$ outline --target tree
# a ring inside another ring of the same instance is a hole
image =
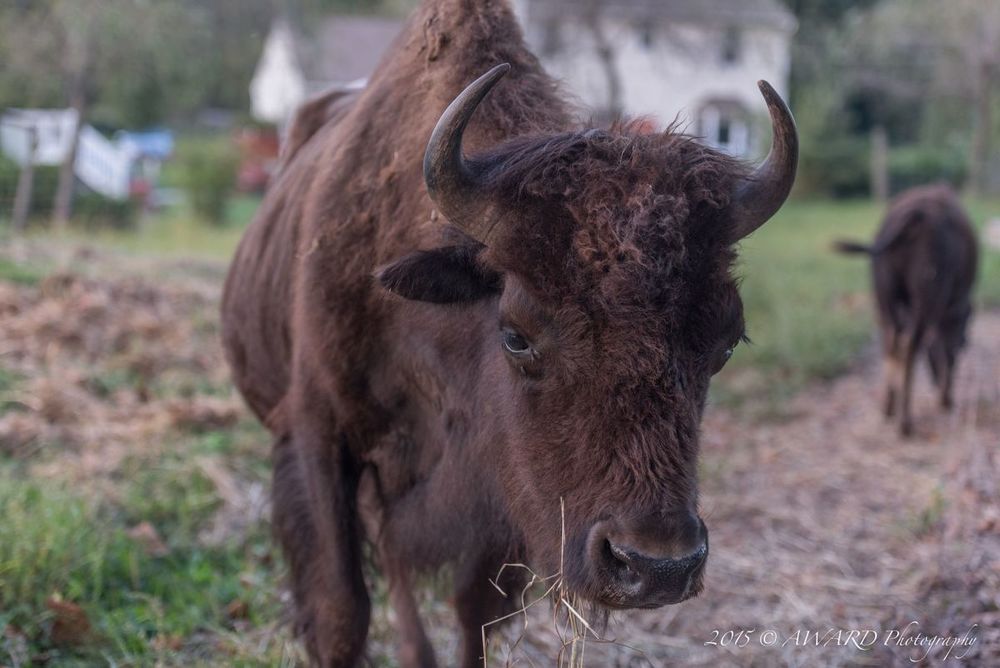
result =
[[[243,111],[249,108],[249,85],[274,15],[279,12],[295,14],[297,0],[183,0],[184,10],[206,29],[208,36],[207,43],[201,45],[197,53],[198,75],[191,92],[198,101],[198,105]]]
[[[64,36],[63,71],[66,80],[69,106],[77,113],[78,120],[67,156],[60,167],[53,214],[53,219],[57,226],[64,228],[70,218],[75,179],[74,167],[77,155],[80,130],[85,120],[89,102],[88,87],[94,62],[100,23],[94,13],[97,9],[97,0],[81,0],[77,3],[59,2],[54,6],[53,17],[58,22]]]
[[[984,194],[988,188],[988,173],[992,151],[993,107],[996,92],[1000,86],[1000,4],[993,2],[982,3],[976,0],[951,0],[946,7],[924,1],[937,15],[934,21],[940,21],[945,33],[947,49],[954,56],[945,60],[937,81],[942,85],[958,84],[971,99],[973,110],[973,133],[969,158],[970,182],[975,193]]]
[[[994,108],[1000,74],[1000,3],[975,0],[785,0],[801,22],[793,50],[792,99],[799,119],[806,167],[811,154],[860,153],[866,144],[875,149],[872,165],[886,168],[886,156],[877,155],[884,138],[890,145],[922,145],[941,156],[965,149],[971,187],[980,193],[986,188],[996,124]],[[884,190],[885,174],[871,174]]]
[[[68,106],[76,111],[80,122],[60,171],[52,217],[57,225],[64,225],[70,216],[75,179],[74,171],[79,129],[97,109],[119,123],[131,120],[156,121],[174,108],[177,101],[186,99],[182,93],[199,80],[198,59],[191,54],[208,50],[210,34],[196,12],[187,12],[177,3],[153,3],[140,0],[41,0],[3,11],[0,15],[0,42],[11,59],[0,78],[0,103],[13,105],[40,104],[47,106]],[[134,104],[141,99],[145,106]]]
[[[793,107],[797,106],[799,95],[808,95],[806,89],[829,74],[830,66],[838,61],[842,53],[841,39],[845,18],[875,6],[880,0],[784,0],[785,4],[796,17],[798,28],[793,43],[791,67],[791,100]]]
[[[617,61],[617,53],[612,39],[608,34],[608,27],[600,0],[590,0],[583,5],[581,18],[593,41],[594,48],[606,79],[607,93],[606,113],[609,118],[618,118],[624,110],[623,101],[622,82]]]
[[[866,88],[872,91],[873,106],[878,107],[882,115],[892,117],[890,106],[896,100],[895,125],[904,125],[916,116],[915,111],[951,99],[960,100],[966,112],[960,126],[972,128],[968,141],[969,184],[974,193],[986,192],[993,137],[993,105],[1000,78],[1000,3],[971,0],[950,0],[947,4],[931,0],[887,0],[867,15],[852,41],[852,78],[856,89]]]

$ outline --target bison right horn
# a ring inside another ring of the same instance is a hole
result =
[[[510,65],[505,63],[494,67],[463,90],[448,107],[440,118],[431,136],[425,153],[423,170],[425,183],[432,200],[446,218],[476,240],[487,245],[495,222],[485,215],[489,204],[481,192],[475,170],[463,157],[462,148],[463,135],[470,119],[484,98],[510,69]]]
[[[777,212],[788,197],[795,179],[798,157],[798,137],[794,119],[786,104],[772,87],[765,81],[759,81],[758,86],[767,104],[771,119],[773,135],[772,146],[763,163],[751,174],[739,182],[735,190],[732,202],[733,212],[733,241],[742,239],[761,226]]]

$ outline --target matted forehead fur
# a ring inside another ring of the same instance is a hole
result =
[[[501,240],[488,249],[485,259],[499,268],[521,275],[538,298],[556,308],[572,301],[597,319],[634,321],[649,314],[662,323],[705,302],[713,302],[713,311],[739,305],[730,271],[735,256],[727,211],[735,182],[749,173],[747,165],[669,128],[661,133],[641,133],[641,120],[600,130],[513,140],[475,159],[503,215]],[[704,314],[711,319],[734,319],[737,314]]]

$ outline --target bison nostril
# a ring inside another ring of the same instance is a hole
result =
[[[619,585],[631,588],[640,587],[643,577],[641,570],[637,568],[632,557],[628,551],[616,545],[609,540],[605,539],[604,543],[605,561],[606,565]]]
[[[708,547],[707,542],[702,544],[684,560],[689,563],[691,568],[696,568],[705,562],[708,554]]]
[[[619,562],[620,565],[629,570],[631,560],[626,552],[616,545],[608,540],[605,541],[605,542],[613,560]]]

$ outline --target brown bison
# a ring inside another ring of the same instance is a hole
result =
[[[290,565],[297,627],[316,665],[354,666],[363,652],[370,614],[364,545],[385,578],[398,626],[402,665],[434,665],[411,589],[412,577],[448,566],[462,635],[460,666],[478,666],[482,656],[481,629],[511,605],[490,582],[506,562],[526,562],[542,575],[559,573],[564,589],[604,610],[661,606],[697,595],[708,552],[707,530],[696,512],[699,426],[710,378],[721,369],[744,334],[742,307],[732,272],[736,243],[776,213],[792,186],[797,158],[797,136],[789,111],[773,89],[762,83],[775,134],[769,157],[754,170],[681,134],[638,132],[631,123],[593,130],[574,120],[558,89],[525,46],[511,9],[501,0],[427,0],[416,12],[362,92],[330,95],[308,105],[292,135],[297,143],[239,248],[225,286],[222,333],[235,380],[250,406],[273,434],[273,523]]]
[[[886,371],[885,416],[890,418],[898,414],[900,430],[904,436],[912,434],[911,396],[914,362],[921,349],[926,349],[932,376],[939,391],[940,403],[945,410],[952,407],[952,385],[956,359],[966,340],[966,328],[972,312],[971,292],[976,273],[977,243],[973,228],[956,195],[949,186],[933,185],[907,190],[892,202],[872,246],[843,240],[835,245],[840,252],[868,254],[872,260],[872,272]]]

